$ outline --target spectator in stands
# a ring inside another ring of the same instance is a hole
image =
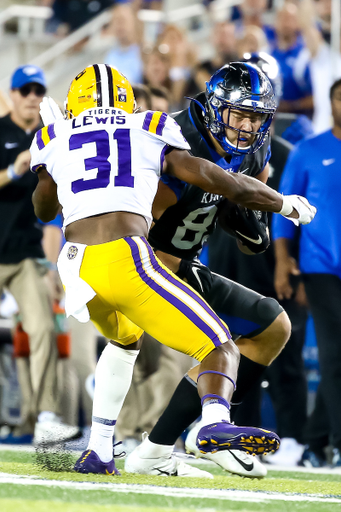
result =
[[[237,60],[235,29],[235,24],[227,21],[221,21],[213,24],[211,32],[210,41],[214,52],[213,57],[197,64],[194,68],[192,73],[192,77],[184,95],[192,97],[205,89],[205,85],[212,75],[226,63]]]
[[[161,86],[165,87],[168,92],[171,92],[172,83],[169,75],[170,65],[170,58],[167,49],[165,53],[163,53],[159,49],[155,47],[149,52],[145,53],[144,76],[144,82],[147,86],[152,87],[157,87]]]
[[[237,39],[238,60],[242,60],[244,54],[249,53],[249,54],[268,51],[268,44],[265,32],[259,27],[254,25],[250,25],[245,27],[243,31]]]
[[[24,331],[28,334],[30,347],[30,373],[32,392],[29,417],[24,425],[2,442],[20,441],[20,435],[34,433],[36,443],[47,441],[55,442],[71,438],[78,434],[78,428],[71,427],[62,423],[59,417],[59,406],[57,392],[57,351],[50,299],[46,284],[43,279],[44,269],[37,261],[45,256],[41,245],[42,229],[35,218],[31,197],[37,183],[36,177],[29,172],[30,160],[29,148],[37,130],[42,127],[39,114],[39,104],[46,91],[46,80],[42,70],[35,66],[27,65],[16,69],[12,76],[10,96],[13,106],[11,113],[0,119],[0,289],[7,287],[18,303]]]
[[[146,85],[140,84],[138,84],[133,86],[133,90],[136,103],[137,111],[139,112],[143,112],[148,110],[152,110],[152,107],[150,90]]]
[[[319,0],[314,2],[316,11],[318,18],[318,24],[322,35],[324,40],[329,44],[331,41],[331,14],[332,0]]]
[[[302,0],[299,4],[299,15],[302,34],[309,53],[314,105],[314,110],[313,121],[315,132],[320,133],[330,128],[332,124],[331,106],[329,96],[329,91],[332,84],[336,79],[341,77],[341,59],[340,52],[336,53],[324,39],[323,34],[318,27],[316,15],[317,6],[321,3],[324,7],[326,2],[321,0],[317,3],[310,0]]]
[[[76,30],[96,16],[105,9],[111,7],[115,2],[115,0],[98,0],[94,1],[88,0],[54,0],[52,3],[53,14],[48,23],[48,30],[63,35],[66,33]]]
[[[150,87],[151,99],[151,103],[152,105],[151,110],[165,112],[169,112],[169,95],[166,89],[162,87]]]
[[[285,223],[273,221],[273,233],[276,261],[275,286],[279,299],[290,298],[293,292],[290,276],[301,273],[315,325],[321,375],[320,392],[323,401],[318,403],[320,409],[310,417],[308,424],[308,435],[309,447],[320,461],[321,465],[326,461],[324,449],[330,441],[337,451],[337,460],[340,465],[341,435],[341,411],[339,404],[341,393],[341,322],[340,317],[341,295],[341,242],[340,233],[341,215],[339,190],[341,186],[340,166],[341,162],[341,80],[339,79],[331,86],[330,95],[334,125],[332,129],[304,141],[293,150],[289,158],[281,179],[280,191],[286,193],[302,193],[317,207],[318,213],[314,222],[309,226],[303,226],[300,231],[299,264],[290,256],[289,249],[290,242],[295,235],[295,230]]]
[[[170,67],[169,71],[169,75],[171,82],[171,95],[174,109],[180,108],[183,104],[184,91],[187,85],[188,80],[191,75],[192,70],[196,62],[196,55],[193,46],[190,44],[184,31],[182,31],[174,25],[166,25],[158,38],[158,47],[161,52],[168,54]]]
[[[132,0],[132,3],[135,9],[146,9],[161,10],[162,8],[163,0]]]
[[[116,5],[112,11],[112,20],[108,30],[116,39],[116,43],[112,49],[106,55],[104,61],[108,64],[113,66],[120,70],[121,73],[126,76],[130,83],[136,84],[142,82],[143,66],[139,41],[139,34],[137,18],[132,6],[128,3]]]
[[[243,33],[246,27],[251,26],[261,28],[265,34],[267,41],[271,45],[275,39],[275,32],[273,27],[264,23],[264,17],[267,7],[267,0],[243,0],[241,4],[235,7],[232,19],[235,20],[237,36],[238,38]]]
[[[309,63],[309,56],[304,45],[300,29],[297,5],[291,2],[286,2],[283,6],[277,13],[275,26],[276,32],[276,40],[271,54],[275,57],[279,64],[281,70],[283,85],[283,95],[279,105],[278,110],[284,112],[298,113],[299,114],[303,113],[311,117],[313,112],[313,106],[312,87]]]

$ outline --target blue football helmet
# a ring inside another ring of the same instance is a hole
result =
[[[272,56],[265,52],[255,52],[253,53],[245,53],[243,56],[243,62],[253,63],[258,66],[269,79],[273,88],[277,104],[278,105],[280,100],[282,96],[282,78],[279,65],[276,59]]]
[[[251,63],[233,62],[219,69],[206,84],[205,124],[224,151],[232,155],[253,154],[263,145],[268,135],[273,117],[276,110],[276,101],[270,81],[258,67]],[[261,126],[257,132],[251,132],[251,135],[255,135],[255,141],[249,146],[244,148],[239,146],[246,133],[249,137],[250,133],[233,127],[229,124],[231,110],[240,110],[262,113]],[[237,144],[233,144],[227,139],[226,128],[238,132]],[[229,110],[227,123],[223,123],[223,112],[225,108]]]

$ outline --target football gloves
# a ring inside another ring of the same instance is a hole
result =
[[[45,96],[40,104],[40,115],[45,126],[55,123],[58,120],[64,118],[62,113],[56,102],[50,97]]]
[[[212,277],[210,269],[204,265],[198,260],[190,261],[182,259],[180,265],[178,272],[175,274],[182,279],[190,285],[196,291],[205,298],[207,293],[210,291],[212,284]]]
[[[255,254],[263,253],[268,247],[270,243],[270,239],[268,225],[268,218],[266,212],[255,211],[224,200],[220,208],[218,219],[220,226],[231,235],[237,239]]]
[[[286,218],[290,220],[297,226],[300,224],[308,224],[312,221],[316,214],[316,208],[309,203],[309,202],[305,197],[297,195],[283,195],[283,203],[282,208],[279,213]],[[299,217],[295,219],[295,218],[288,217],[292,212],[294,208],[298,213]]]

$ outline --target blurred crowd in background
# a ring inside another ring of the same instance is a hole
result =
[[[163,21],[153,25],[152,32],[146,31],[139,12],[143,9],[161,13],[165,10],[162,0],[138,0],[126,1],[104,0],[42,0],[34,4],[52,7],[52,14],[45,24],[45,33],[52,35],[56,43],[62,41],[104,11],[108,12],[108,22],[99,30],[85,36],[69,51],[68,58],[92,55],[87,65],[99,60],[118,68],[133,85],[137,103],[142,111],[150,109],[171,112],[188,107],[189,99],[205,89],[205,83],[215,71],[226,63],[250,58],[253,54],[268,54],[274,58],[266,71],[273,82],[278,103],[277,133],[293,145],[305,137],[323,132],[332,126],[329,90],[333,82],[341,76],[341,54],[331,46],[332,0],[307,0],[276,2],[269,0],[242,0],[218,10],[215,1],[196,2],[203,5],[208,28],[207,41],[197,41],[193,35],[200,29],[200,18],[193,17],[186,28]],[[99,338],[92,327],[79,328],[72,319],[68,326],[56,323],[62,312],[61,292],[54,276],[48,275],[51,299],[55,303],[55,335],[71,331],[71,349],[59,344],[58,383],[63,421],[71,425],[87,427],[91,419],[91,396],[93,388],[93,374],[97,356],[106,341]],[[152,359],[148,354],[142,355],[127,402],[134,401],[140,408],[129,408],[136,418],[126,417],[123,410],[119,431],[122,438],[129,440],[135,445],[142,431],[151,428],[172,394],[184,371],[190,367],[191,361],[180,361],[164,347],[160,350],[151,342]],[[18,315],[13,325],[5,320],[19,314],[15,304],[7,294],[1,305],[0,332],[1,364],[0,369],[0,423],[2,438],[27,436],[25,441],[32,442],[34,427],[26,409],[20,405],[26,390],[26,405],[30,401],[28,360],[30,350],[16,353],[16,366],[19,371],[19,384],[12,372],[15,366],[12,358],[10,326],[13,338],[23,336]],[[60,225],[42,226],[46,247],[60,246],[62,239]],[[313,330],[308,323],[308,339],[306,336],[306,365],[317,371],[316,354]],[[13,99],[6,88],[0,89],[0,115],[4,116],[13,110]],[[303,318],[305,324],[307,312],[306,299],[297,293],[299,304],[304,310]],[[57,256],[49,256],[45,249],[45,255],[53,266]],[[264,426],[273,427],[273,418],[268,416]],[[303,413],[301,428],[297,429],[301,434],[306,418]],[[49,70],[46,69],[47,82],[46,87],[49,93]],[[300,433],[295,439],[299,443],[305,442]],[[293,115],[297,121],[294,128],[290,121]],[[296,453],[291,460],[296,464],[299,458]],[[63,97],[54,97],[62,105]],[[10,32],[13,28],[10,23],[7,28]],[[187,6],[185,0],[179,7]],[[212,243],[209,251],[215,251]],[[18,65],[30,64],[20,61]],[[177,361],[170,363],[173,356]]]

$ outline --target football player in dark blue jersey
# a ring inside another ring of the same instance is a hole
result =
[[[265,369],[281,351],[289,337],[291,325],[287,315],[275,299],[265,297],[225,278],[213,273],[197,259],[204,243],[214,229],[218,215],[220,220],[226,209],[226,202],[221,213],[222,198],[218,195],[207,193],[199,188],[185,183],[175,178],[165,176],[160,182],[153,209],[155,223],[150,232],[149,240],[159,258],[172,270],[196,289],[229,326],[242,355],[233,403],[239,403]],[[228,172],[244,173],[266,183],[268,177],[270,152],[269,130],[276,108],[275,97],[269,80],[258,67],[250,63],[231,63],[218,70],[207,84],[206,92],[198,95],[187,109],[174,116],[191,147],[192,155],[213,161]],[[169,404],[148,438],[127,457],[126,471],[155,474],[155,469],[171,456],[175,441],[182,433],[201,413],[200,401],[196,388],[198,370],[196,366],[182,379]],[[243,252],[259,253],[269,244],[266,216],[257,217],[254,212],[230,205],[230,218],[234,219],[234,232],[237,237],[239,246]],[[259,461],[242,452],[225,450],[215,454],[209,453],[204,456],[216,462],[228,471],[250,477],[264,477],[267,471]]]

